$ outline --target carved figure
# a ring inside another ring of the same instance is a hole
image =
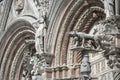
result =
[[[119,33],[116,27],[117,26],[113,26],[115,25],[110,22],[111,23],[106,22],[108,23],[102,24],[97,25],[97,30],[98,30],[97,34],[93,35],[95,36],[99,39],[96,39],[101,41],[99,42],[102,42],[107,43],[105,42],[109,43],[108,42],[111,44],[114,43],[115,39],[115,36],[114,35]],[[101,43],[101,46],[102,48],[106,46],[102,46],[105,45]],[[109,44],[109,46],[110,46],[110,45]]]
[[[45,32],[44,32],[46,25],[44,17],[42,17],[40,21],[40,23],[38,29],[36,30],[35,39],[35,46],[37,54],[45,53],[44,52],[44,38]]]
[[[42,24],[41,23],[39,27],[36,31],[35,38],[35,46],[37,54],[42,53],[43,53],[43,46],[44,48],[43,44],[43,40],[44,38],[43,33],[44,25]]]
[[[16,8],[17,14],[20,14],[21,10],[22,11],[24,7],[24,0],[18,0],[16,3]]]
[[[120,15],[120,7],[119,9],[120,5],[120,1],[118,0],[104,0],[104,5],[106,16],[106,18],[110,17],[114,15]]]
[[[97,47],[101,46],[100,40],[99,40],[98,36],[94,36],[89,34],[87,34],[80,32],[70,32],[70,34],[69,32],[70,36],[75,38],[76,42],[75,46],[76,44],[76,46],[80,46],[84,48],[87,47],[85,48],[89,47],[89,48],[93,46],[94,49],[99,48]]]
[[[114,6],[114,0],[104,0],[104,5],[106,16],[107,18],[114,15],[115,14],[114,10],[115,12],[114,8],[115,4]]]
[[[90,67],[89,62],[82,61],[81,66],[81,72],[84,72],[82,73],[86,72],[90,72]]]
[[[89,60],[89,56],[87,52],[83,51],[83,57],[81,65],[81,67],[80,71],[84,78],[86,78],[84,77],[89,78],[89,74],[91,73],[91,68]],[[86,80],[87,79],[85,79],[85,80]]]

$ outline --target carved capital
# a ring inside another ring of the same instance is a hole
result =
[[[68,70],[68,67],[65,65],[63,65],[62,68],[62,70]]]

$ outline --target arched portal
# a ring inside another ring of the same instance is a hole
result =
[[[88,33],[90,30],[93,24],[102,17],[104,16],[103,5],[102,1],[98,0],[91,0],[93,1],[86,0],[82,0],[74,1],[76,0],[71,0],[67,5],[61,4],[61,6],[65,6],[64,11],[63,9],[60,16],[58,12],[59,17],[55,15],[55,21],[51,21],[52,25],[49,26],[48,31],[48,43],[47,43],[49,47],[48,48],[49,52],[55,55],[55,59],[53,60],[52,67],[53,67],[52,72],[53,70],[52,78],[59,79],[63,79],[68,78],[70,79],[72,77],[76,78],[80,77],[80,70],[79,70],[81,58],[82,58],[82,54],[79,52],[71,52],[70,50],[71,44],[75,43],[74,42],[69,36],[68,34],[69,32],[74,30],[83,32]],[[60,7],[57,11],[59,12],[60,11]],[[56,21],[56,22],[54,25],[53,23]]]
[[[3,35],[1,39],[0,50],[0,66],[1,64],[0,68],[1,74],[0,72],[1,76],[0,74],[0,80],[20,80],[22,75],[23,64],[24,60],[24,56],[26,48],[31,45],[34,46],[34,43],[29,42],[27,41],[34,40],[34,35],[35,31],[34,27],[30,24],[31,23],[23,19],[19,19],[19,20],[14,21],[9,27],[6,31],[4,35]]]

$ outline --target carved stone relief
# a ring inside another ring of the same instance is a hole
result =
[[[25,56],[24,57],[23,70],[23,78],[28,79],[36,79],[35,75],[36,76],[38,76],[36,77],[41,76],[44,71],[43,65],[39,58],[37,58],[37,56],[33,53],[29,52],[24,54]],[[33,54],[34,54],[34,55],[33,56]]]
[[[24,7],[25,0],[15,0],[14,3],[15,10],[16,14],[20,14],[22,11]]]
[[[120,15],[120,11],[119,6],[120,8],[120,4],[119,0],[104,0],[104,5],[106,16],[106,18],[108,18],[112,16],[116,16]]]
[[[101,22],[97,25],[96,29],[94,29],[94,33],[93,35],[84,33],[82,32],[76,32],[74,31],[69,33],[70,37],[73,37],[74,38],[76,42],[72,49],[73,50],[79,50],[83,52],[83,59],[81,64],[81,72],[82,74],[82,70],[84,70],[88,69],[86,68],[90,66],[90,64],[86,65],[88,64],[83,64],[84,62],[83,63],[85,53],[84,52],[84,51],[88,52],[92,52],[90,51],[97,53],[95,52],[99,52],[103,53],[104,56],[108,59],[108,63],[109,67],[118,70],[116,69],[120,69],[120,63],[119,58],[120,58],[119,54],[120,50],[120,47],[117,47],[116,44],[116,39],[118,39],[117,35],[119,35],[120,37],[119,33],[120,35],[119,31],[119,27],[120,17],[116,16],[112,17],[109,17],[111,18],[105,20]],[[104,76],[104,79],[106,79],[106,76]],[[97,67],[99,66],[96,63]],[[82,69],[82,66],[84,68]],[[100,71],[98,70],[97,70],[98,72]],[[83,73],[82,75],[84,75]]]
[[[45,31],[47,26],[46,25],[45,17],[41,17],[41,19],[37,22],[32,25],[36,25],[36,29],[35,38],[35,46],[37,54],[41,54],[45,52],[45,48],[44,50],[45,46],[45,43],[44,45],[45,37],[44,39],[45,35]]]
[[[114,15],[114,0],[104,0],[104,5],[105,9],[106,17],[109,17]]]

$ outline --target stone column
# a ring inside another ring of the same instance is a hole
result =
[[[68,78],[73,77],[72,72],[74,68],[73,66],[70,66],[68,72],[67,76]]]
[[[67,77],[67,73],[68,67],[67,66],[63,66],[62,69],[62,74],[63,78],[66,78]]]
[[[56,77],[56,72],[54,68],[52,68],[52,80],[54,80]]]
[[[75,73],[76,77],[80,77],[80,64],[76,64],[75,67],[76,71],[76,75]]]
[[[60,67],[56,67],[55,71],[56,69],[56,79],[59,79],[60,74],[59,69],[60,71]]]

